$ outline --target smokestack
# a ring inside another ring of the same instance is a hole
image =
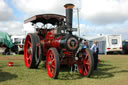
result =
[[[67,28],[69,31],[70,32],[71,32],[72,26],[72,22],[73,12],[72,14],[74,6],[73,4],[65,4],[64,6],[66,9],[66,18]]]

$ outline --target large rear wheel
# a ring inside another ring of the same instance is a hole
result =
[[[39,36],[36,34],[34,34],[35,38],[36,44],[35,57],[35,61],[36,63],[35,64],[38,69],[38,67],[39,66],[42,56],[42,52],[40,40]]]
[[[90,77],[91,73],[92,74],[94,67],[94,59],[91,51],[89,50],[91,49],[86,48],[84,51],[80,52],[82,55],[82,56],[79,60],[78,69],[81,75],[85,76]]]
[[[50,78],[52,78],[56,79],[58,76],[60,67],[59,58],[59,54],[57,50],[55,49],[57,48],[50,48],[48,51],[46,61],[46,65],[48,74]]]
[[[35,59],[35,55],[36,45],[35,38],[33,34],[28,34],[25,41],[24,50],[24,58],[25,64],[27,68],[36,68],[36,64],[34,63],[36,63]]]

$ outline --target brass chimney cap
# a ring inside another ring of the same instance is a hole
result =
[[[67,8],[71,9],[74,8],[75,5],[73,4],[65,4],[64,7]]]

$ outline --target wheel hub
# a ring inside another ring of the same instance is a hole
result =
[[[49,60],[48,65],[51,65],[51,62]]]
[[[27,52],[28,54],[32,54],[32,49],[30,47]]]

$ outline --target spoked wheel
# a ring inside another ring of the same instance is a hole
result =
[[[92,74],[94,67],[94,59],[92,54],[90,50],[91,49],[86,48],[85,51],[80,52],[82,53],[82,57],[81,57],[78,65],[78,69],[81,75],[85,76],[90,77],[91,73]]]
[[[35,53],[36,47],[36,43],[34,39],[35,38],[33,34],[28,34],[25,41],[24,50],[24,58],[25,64],[27,68],[36,68],[36,66],[35,61],[36,63],[35,58]]]
[[[52,78],[56,79],[58,77],[60,65],[59,60],[59,54],[57,50],[55,49],[57,48],[50,48],[48,51],[46,61],[46,65],[48,74],[50,78]]]

